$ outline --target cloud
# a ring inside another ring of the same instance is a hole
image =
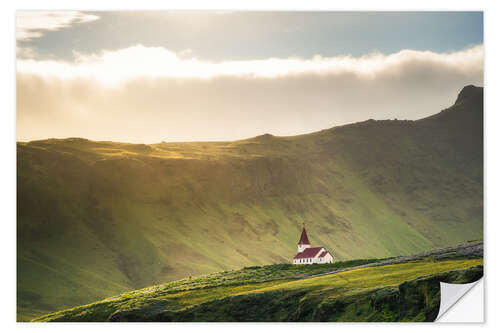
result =
[[[46,31],[55,31],[75,24],[89,22],[99,19],[98,16],[76,11],[18,11],[16,17],[16,37],[17,41],[29,41],[35,38],[40,38]]]
[[[32,47],[28,47],[16,46],[16,53],[18,58],[30,59],[35,58],[39,55],[37,53]]]
[[[74,52],[75,62],[24,60],[18,62],[18,71],[62,78],[94,78],[101,82],[116,83],[139,77],[158,78],[162,77],[181,78],[211,78],[221,76],[243,76],[257,78],[272,78],[284,76],[305,74],[332,75],[337,75],[350,73],[364,78],[371,79],[389,70],[393,70],[411,63],[424,63],[452,67],[466,71],[482,68],[483,49],[482,45],[473,47],[462,51],[445,54],[426,51],[403,50],[397,53],[386,55],[375,53],[357,58],[346,56],[328,58],[317,56],[310,59],[290,58],[273,58],[261,60],[230,61],[218,62],[207,62],[192,58],[187,58],[185,52],[178,54],[161,47],[146,47],[138,45],[124,49],[87,55]]]
[[[18,141],[54,137],[85,137],[90,139],[141,142],[208,140],[233,140],[268,133],[279,135],[294,135],[368,119],[417,119],[436,113],[453,103],[460,89],[467,84],[483,85],[483,46],[479,45],[460,51],[447,53],[407,50],[388,55],[372,54],[356,58],[350,56],[329,58],[317,56],[310,59],[287,58],[243,61],[209,62],[178,55],[166,49],[136,46],[121,50],[88,55],[76,54],[73,63],[51,61],[19,60],[17,66]]]

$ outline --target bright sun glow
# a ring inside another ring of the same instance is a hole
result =
[[[427,51],[404,50],[388,55],[375,53],[361,57],[342,56],[329,58],[317,56],[310,59],[290,58],[273,58],[262,60],[211,62],[204,61],[194,58],[185,58],[162,47],[148,47],[137,45],[128,48],[115,51],[105,51],[101,53],[88,55],[75,53],[75,62],[23,60],[17,61],[17,69],[19,73],[27,73],[60,78],[92,78],[107,84],[117,83],[138,77],[149,77],[192,78],[205,79],[220,76],[237,76],[265,78],[270,78],[307,73],[316,74],[334,74],[349,73],[367,78],[375,78],[378,72],[391,68],[395,69],[408,63],[429,62],[459,68],[464,71],[483,67],[483,45],[475,46],[465,50],[451,53],[436,53]]]

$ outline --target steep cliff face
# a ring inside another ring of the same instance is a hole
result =
[[[83,139],[51,139],[17,144],[17,215],[18,313],[23,318],[88,302],[126,290],[193,275],[254,265],[289,262],[294,255],[302,224],[306,222],[311,243],[325,246],[339,259],[382,257],[413,253],[482,237],[483,183],[483,113],[482,88],[468,86],[463,89],[453,106],[433,116],[416,121],[367,121],[294,137],[276,137],[269,135],[233,142],[167,143],[148,145],[90,141]]]

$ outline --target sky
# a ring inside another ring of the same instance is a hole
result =
[[[302,134],[369,119],[419,119],[436,113],[452,104],[461,88],[467,84],[483,85],[483,16],[481,12],[298,12],[154,11],[89,12],[67,11],[52,12],[18,11],[16,16],[17,72],[17,141],[26,141],[49,138],[83,137],[88,139],[143,143],[166,141],[211,141],[243,139],[267,133],[282,136]]]

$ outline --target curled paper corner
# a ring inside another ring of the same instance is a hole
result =
[[[463,284],[451,284],[443,282],[440,282],[440,293],[441,295],[439,312],[436,318],[435,322],[484,322],[483,307],[483,303],[484,283],[482,278],[479,280],[471,283]],[[476,286],[474,292],[468,293]]]

